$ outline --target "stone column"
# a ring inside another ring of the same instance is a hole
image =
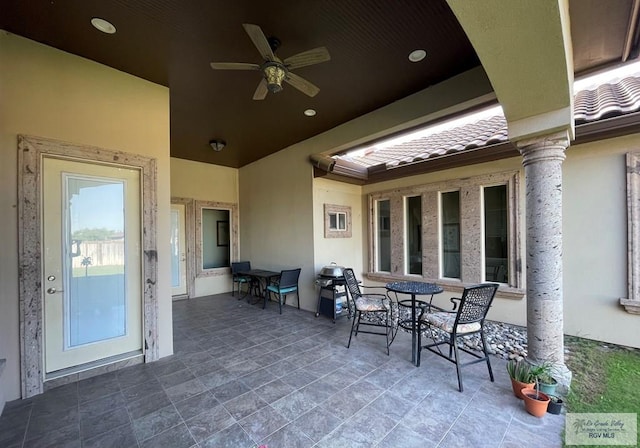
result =
[[[564,362],[562,239],[562,165],[569,142],[568,133],[563,132],[516,142],[522,156],[525,173],[526,199],[526,264],[528,355],[530,361],[536,364],[547,362],[552,364],[553,374],[560,384],[568,387],[571,380],[571,374]]]

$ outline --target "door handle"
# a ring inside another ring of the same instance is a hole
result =
[[[46,290],[47,294],[63,293],[62,292],[64,291],[55,289],[57,288],[51,287]]]

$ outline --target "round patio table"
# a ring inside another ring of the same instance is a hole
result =
[[[398,300],[399,307],[406,307],[411,309],[411,319],[401,319],[399,316],[398,326],[410,330],[412,335],[412,362],[416,365],[417,351],[417,329],[416,304],[427,304],[427,302],[420,300],[416,300],[416,296],[421,295],[430,295],[432,300],[434,294],[438,294],[443,292],[443,288],[433,283],[414,281],[399,281],[386,283],[386,289],[392,292],[402,294],[406,294],[411,296],[411,300]]]

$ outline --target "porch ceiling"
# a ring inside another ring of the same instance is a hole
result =
[[[31,0],[5,0],[0,17],[0,28],[112,67],[170,88],[171,156],[233,167],[240,167],[480,65],[480,60],[466,34],[445,0],[427,2],[371,0],[306,2],[282,0],[267,3],[244,0],[233,1],[183,2],[175,0],[129,2],[122,0]],[[571,0],[569,9],[575,72],[582,72],[617,63],[623,58],[633,0],[611,0],[605,3],[594,0]],[[242,23],[254,23],[283,42],[277,54],[286,57],[317,46],[326,46],[332,56],[329,62],[300,69],[296,72],[318,86],[321,92],[312,99],[287,85],[281,93],[268,95],[264,101],[253,101],[252,96],[259,79],[259,73],[214,71],[208,66],[211,61],[234,61],[260,63],[260,56],[242,27]],[[548,29],[533,27],[526,36],[532,51],[543,59],[548,56],[543,37]],[[99,33],[89,25],[91,17],[102,17],[112,22],[118,30],[113,36]],[[409,52],[417,48],[426,49],[428,58],[414,65],[407,60]],[[505,28],[507,20],[499,14],[500,2],[491,2],[495,26]],[[213,152],[208,143],[213,137],[227,140],[227,147],[221,152]],[[630,59],[637,57],[637,22],[631,29]],[[551,12],[541,10],[536,24],[558,16],[557,9]],[[303,110],[314,108],[318,114],[313,118],[304,117]],[[520,53],[514,63],[522,63],[528,56]],[[507,35],[516,36],[521,30],[509,30]],[[496,75],[489,73],[495,88]]]

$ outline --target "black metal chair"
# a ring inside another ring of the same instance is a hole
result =
[[[429,306],[421,316],[418,322],[418,343],[417,366],[420,366],[421,351],[424,348],[455,364],[458,378],[459,391],[463,392],[463,385],[461,373],[461,368],[468,365],[486,361],[491,381],[494,381],[490,360],[487,352],[486,341],[484,333],[484,322],[499,285],[490,283],[465,288],[461,298],[452,298],[450,302],[454,303],[453,311],[447,311],[433,305]],[[457,342],[459,338],[479,333],[482,343],[483,356],[469,350],[462,346],[458,347]],[[429,330],[433,343],[422,346],[422,330]],[[477,359],[461,364],[459,350],[471,355]],[[449,345],[449,352],[448,356],[440,351],[440,345]],[[438,340],[436,335],[444,336],[444,340]],[[432,309],[439,310],[433,313]]]
[[[279,278],[273,283],[267,286],[264,295],[264,301],[263,310],[266,306],[267,300],[273,294],[277,295],[278,299],[280,315],[282,312],[282,305],[286,303],[286,299],[287,295],[295,292],[297,297],[297,306],[300,310],[300,301],[298,287],[298,280],[301,272],[301,268],[298,269],[286,270],[281,271]]]
[[[251,270],[251,266],[249,261],[244,261],[240,262],[231,262],[232,280],[232,296],[235,296],[236,284],[239,296],[239,300],[247,296],[251,290],[253,286],[253,280],[250,276],[240,275],[241,272],[246,272]],[[246,285],[246,290],[243,296],[241,290],[242,285]]]
[[[349,348],[353,335],[360,333],[373,334],[386,336],[387,355],[389,355],[389,349],[390,345],[393,340],[393,321],[391,300],[386,293],[386,289],[382,287],[362,286],[362,288],[385,290],[385,293],[371,293],[363,294],[353,271],[351,268],[344,268],[343,273],[348,292],[355,307],[355,314],[353,319],[347,348]],[[368,327],[378,328],[378,330],[372,331],[360,330],[361,325]],[[363,313],[365,318],[364,322],[362,321]],[[380,330],[384,327],[384,331]]]

